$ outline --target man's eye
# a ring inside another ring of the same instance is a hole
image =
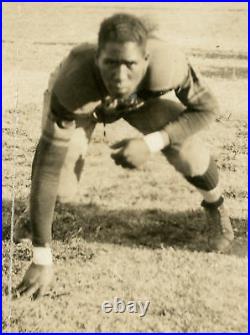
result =
[[[126,66],[130,69],[132,69],[136,66],[136,62],[126,62]]]
[[[112,60],[107,60],[106,59],[105,64],[109,65],[113,65],[111,66],[116,65],[117,65],[117,62]]]

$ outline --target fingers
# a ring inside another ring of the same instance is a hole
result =
[[[20,291],[20,296],[25,297],[25,296],[28,297],[32,296],[33,293],[36,288],[36,286],[37,285],[33,284],[29,286],[27,286],[21,293]]]
[[[15,298],[27,296],[31,296],[35,289],[36,289],[37,286],[34,282],[33,284],[26,282],[23,281],[22,283],[17,286],[15,294]]]
[[[27,286],[26,281],[23,280],[16,288],[16,292],[20,292]]]
[[[52,282],[53,276],[53,267],[51,266],[44,266],[31,263],[30,267],[27,270],[21,283],[16,287],[15,294],[14,298],[18,298],[22,296],[29,296],[35,299],[43,295]]]
[[[128,140],[126,139],[124,139],[120,141],[115,143],[109,147],[112,149],[117,149],[122,148],[126,145]]]
[[[15,291],[15,293],[13,296],[14,299],[17,299],[21,297],[31,297],[33,301],[45,295],[47,288],[46,284],[39,287],[37,284],[31,284],[23,282],[20,284],[19,284]]]

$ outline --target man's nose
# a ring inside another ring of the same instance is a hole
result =
[[[117,68],[115,72],[115,80],[121,82],[127,79],[127,69],[125,64],[120,64],[122,65],[117,66]]]

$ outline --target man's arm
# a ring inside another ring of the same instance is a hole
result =
[[[168,124],[162,130],[144,136],[144,139],[151,152],[157,152],[169,145],[173,145],[181,143],[186,139],[209,125],[215,118],[219,111],[219,108],[217,100],[207,85],[203,81],[200,75],[198,76],[191,65],[187,63],[188,70],[188,74],[183,73],[181,74],[179,70],[178,80],[175,83],[174,89],[177,97],[182,103],[186,107],[176,120]]]
[[[75,128],[74,114],[67,111],[62,107],[52,92],[50,111],[47,117],[46,123],[36,150],[35,160],[33,165],[32,180],[30,203],[30,210],[32,229],[32,241],[34,246],[44,246],[51,242],[51,229],[60,176],[61,171],[66,155],[71,137]]]
[[[149,153],[157,152],[163,149],[169,145],[175,145],[181,143],[187,138],[209,125],[215,118],[219,110],[217,101],[209,89],[196,74],[192,67],[188,64],[188,73],[186,75],[185,66],[180,67],[185,71],[178,71],[178,77],[173,79],[173,87],[178,98],[186,107],[176,120],[168,124],[162,129],[144,136],[144,139],[131,139],[115,144],[113,148],[120,149],[117,153],[112,154],[112,157],[118,165],[129,168],[134,168],[143,164],[145,160],[149,157]]]
[[[188,74],[186,79],[183,84],[179,85],[175,90],[176,95],[186,108],[176,121],[167,125],[164,129],[169,137],[170,143],[173,144],[182,142],[188,137],[208,126],[215,118],[219,110],[218,103],[215,97],[209,88],[196,73],[190,64],[188,64]]]
[[[52,103],[38,146],[37,146],[32,168],[32,180],[30,202],[30,215],[32,232],[33,258],[31,265],[26,272],[22,281],[17,288],[17,294],[30,294],[32,293],[36,296],[42,295],[45,292],[53,277],[52,256],[50,245],[52,238],[52,226],[53,216],[56,200],[61,170],[67,153],[70,140],[75,128],[75,121],[65,120],[64,111],[60,112],[57,105],[55,114],[55,105]]]

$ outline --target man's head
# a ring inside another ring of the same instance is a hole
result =
[[[147,68],[149,55],[148,54],[147,47],[148,31],[140,19],[132,15],[126,14],[116,14],[102,22],[99,33],[98,38],[97,63],[104,83],[110,95],[114,97],[127,97],[136,91],[137,88],[143,78]]]

